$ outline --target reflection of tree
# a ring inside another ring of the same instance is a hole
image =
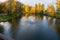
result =
[[[47,16],[46,16],[46,17],[47,22],[49,17]]]
[[[40,16],[41,18],[42,21],[44,17],[44,16]]]
[[[2,26],[0,26],[0,33],[4,33],[2,32],[4,31]]]
[[[17,22],[17,20],[16,19],[12,19],[11,22],[13,26],[16,26]]]
[[[48,21],[49,24],[52,24],[53,22],[53,18],[50,18]]]
[[[18,25],[18,20],[17,19],[13,19],[10,21],[12,25],[11,29],[11,33],[12,37],[17,37],[16,36],[16,30],[18,30],[18,26],[17,23]],[[13,35],[14,35],[15,36],[13,36]]]
[[[56,19],[56,21],[55,28],[58,35],[60,35],[60,23],[59,19]]]
[[[39,15],[34,17],[37,17],[35,18],[39,20],[41,17]]]

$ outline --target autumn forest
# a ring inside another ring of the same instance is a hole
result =
[[[48,5],[48,6],[45,10],[45,8],[44,4],[39,4],[41,3],[35,4],[35,8],[34,6],[25,5],[20,2],[19,2],[15,0],[7,0],[9,1],[1,2],[0,3],[0,14],[3,15],[13,15],[17,14],[29,16],[27,15],[44,15],[53,17],[60,18],[60,1],[56,0],[56,8],[52,5]]]

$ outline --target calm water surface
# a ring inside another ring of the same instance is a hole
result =
[[[17,19],[13,19],[9,21],[4,22],[0,22],[0,33],[1,33],[7,36],[11,37],[16,40],[60,40],[60,19],[57,19],[53,18],[55,19],[48,17],[45,16],[37,18],[35,17],[30,16],[27,18],[28,17],[24,17]]]

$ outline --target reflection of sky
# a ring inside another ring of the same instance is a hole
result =
[[[21,25],[20,26],[24,26],[21,29],[24,29],[27,28],[28,29],[30,26],[31,25],[35,23],[35,18],[32,18],[32,16],[29,16],[29,18],[26,18],[26,17],[22,17],[22,19],[21,19],[21,23],[20,23]],[[31,18],[31,19],[30,19]]]
[[[42,20],[39,19],[39,20],[36,19],[36,22],[31,21],[31,19],[34,20],[34,18],[32,19],[32,17],[31,16],[28,17],[27,19],[26,17],[22,17],[22,19],[20,20],[20,23],[19,23],[19,31],[17,32],[17,36],[16,37],[17,37],[17,39],[20,39],[21,38],[21,40],[26,40],[26,39],[29,40],[29,39],[32,40],[32,39],[39,39],[39,40],[49,40],[50,39],[50,40],[57,40],[57,36],[56,34],[55,31],[52,25],[48,24],[48,21],[45,16],[44,16]],[[31,22],[33,22],[32,24]],[[31,19],[28,18],[31,18]],[[19,37],[21,37],[19,38]],[[53,21],[53,20],[52,21]],[[50,22],[50,21],[49,21]],[[54,25],[54,24],[53,24]],[[18,36],[18,37],[17,37]]]
[[[10,30],[11,24],[8,22],[1,22],[0,25],[3,26],[4,30],[4,34],[8,36],[10,36]]]

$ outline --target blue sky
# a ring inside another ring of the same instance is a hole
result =
[[[7,0],[5,0],[0,0],[0,2],[3,2]]]
[[[56,0],[16,0],[22,2],[24,4],[32,6],[35,6],[36,3],[40,3],[45,5],[45,9],[49,4],[54,5],[55,8],[56,6]]]
[[[56,0],[16,0],[19,1],[26,5],[35,6],[36,3],[40,3],[45,5],[45,9],[49,4],[54,5],[55,8],[56,6],[55,2],[56,4]],[[0,2],[3,2],[7,0],[5,0],[0,0]]]

